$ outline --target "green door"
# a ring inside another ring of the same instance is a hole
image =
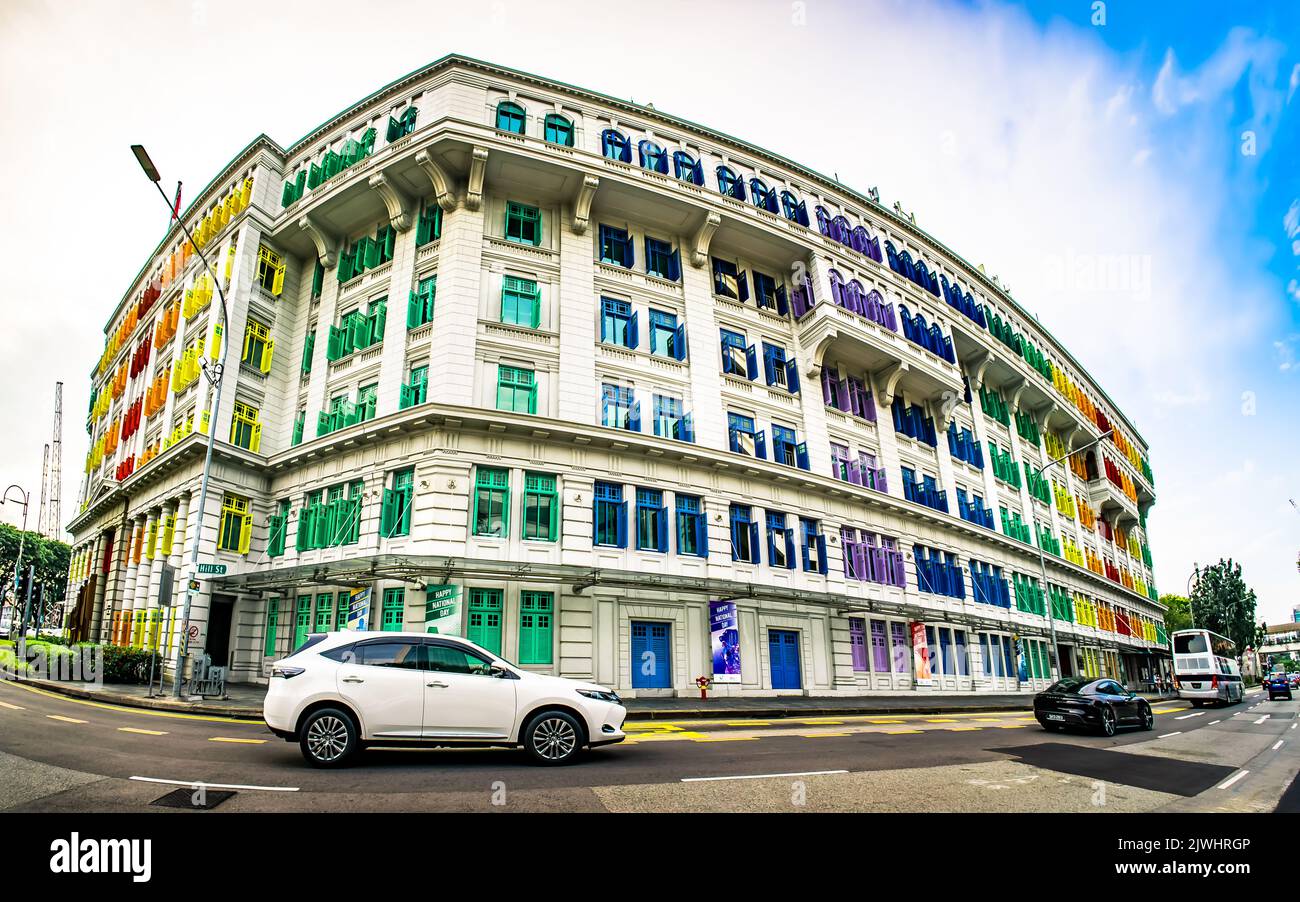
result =
[[[300,595],[297,600],[297,606],[293,647],[292,651],[300,647],[307,637],[310,631],[311,621],[311,595]]]
[[[498,655],[501,654],[501,633],[503,602],[502,589],[470,589],[467,611],[468,622],[467,639]]]

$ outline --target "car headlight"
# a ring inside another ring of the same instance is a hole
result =
[[[272,678],[279,678],[290,679],[305,672],[305,668],[287,665],[273,665],[271,673]]]
[[[577,693],[585,697],[615,704],[621,704],[621,701],[615,692],[602,690],[578,689]]]

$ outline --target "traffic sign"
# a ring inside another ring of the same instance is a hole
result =
[[[211,564],[199,563],[197,572],[202,575],[225,575],[227,571],[227,565],[223,564]]]

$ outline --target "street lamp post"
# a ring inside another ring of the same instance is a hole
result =
[[[182,217],[177,215],[177,222],[207,270],[211,272],[220,302],[222,337],[218,358],[210,368],[204,360],[204,374],[215,390],[208,428],[208,436],[197,511],[193,519],[195,536],[191,553],[190,570],[184,580],[186,588],[175,662],[172,695],[178,698],[180,694],[183,666],[188,648],[188,634],[193,592],[188,586],[197,577],[199,552],[216,432],[215,421],[220,405],[223,381],[222,377],[227,346],[227,307],[221,279],[193,238]],[[143,171],[154,184],[169,209],[175,208],[161,187],[161,176],[142,145],[132,145],[131,149]]]
[[[17,488],[20,494],[16,502],[23,506],[23,517],[22,528],[14,573],[14,616],[16,616],[18,608],[19,584],[26,529],[28,511],[30,499],[30,493],[25,491],[16,484],[12,484],[5,490],[4,494],[0,499],[0,505],[9,500],[9,492]],[[21,637],[25,638],[26,622],[26,611],[24,611],[21,633]],[[11,615],[11,632],[14,617]]]
[[[1035,536],[1038,552],[1043,589],[1049,596],[1049,601],[1047,606],[1051,644],[1049,661],[1054,667],[1054,681],[1060,679],[1061,675],[1054,614],[1050,600],[1050,594],[1041,534]],[[1078,453],[1100,443],[1112,435],[1113,430],[1108,430],[1095,439],[1058,458],[1051,460],[1041,468],[1040,473],[1044,474],[1053,466],[1057,465],[1073,454]]]

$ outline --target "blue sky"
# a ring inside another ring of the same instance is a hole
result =
[[[0,449],[0,480],[37,488],[55,379],[65,381],[65,521],[75,506],[91,368],[103,345],[102,323],[158,239],[166,214],[126,148],[144,142],[167,181],[184,180],[188,197],[260,131],[286,145],[375,88],[449,52],[462,53],[642,102],[748,140],[904,206],[932,234],[1009,285],[1015,298],[1063,340],[1149,442],[1159,498],[1150,520],[1158,588],[1182,592],[1193,563],[1235,556],[1272,622],[1300,603],[1300,515],[1287,500],[1300,501],[1300,425],[1300,213],[1300,4],[1109,1],[1101,25],[1091,0],[1045,0],[1024,5],[953,0],[717,0],[706,5],[669,0],[640,9],[634,30],[604,2],[374,0],[361,15],[352,0],[318,0],[309,6],[236,0],[138,0],[130,5],[104,2],[69,11],[45,0],[8,0],[0,6],[0,98],[9,114],[0,127],[14,179],[0,181],[0,206],[26,213],[0,220],[0,245],[25,262],[5,271],[7,330],[0,332],[0,382],[13,388],[0,398],[8,439]],[[1132,261],[1125,280],[1092,285],[1067,273],[1071,264],[1106,256]],[[90,239],[69,256],[69,231]],[[181,74],[204,73],[194,87]]]

